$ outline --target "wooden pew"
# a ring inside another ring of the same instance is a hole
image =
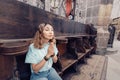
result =
[[[59,51],[58,58],[59,56],[59,61],[56,65],[55,63],[54,66],[60,75],[62,76],[64,72],[65,71],[82,59],[85,60],[86,56],[91,55],[89,54],[95,53],[96,48],[95,37],[96,39],[96,34],[92,34],[91,32],[97,32],[94,30],[92,31],[92,30],[91,26],[81,23],[70,20],[67,19],[51,13],[40,9],[18,1],[14,0],[0,0],[0,14],[1,12],[0,19],[0,58],[1,62],[0,67],[1,65],[0,72],[0,79],[3,80],[8,80],[18,78],[22,80],[29,80],[30,74],[30,69],[29,64],[25,64],[24,61],[28,47],[36,31],[37,27],[40,23],[47,22],[51,23],[54,27],[55,31],[55,36],[57,40],[57,46]],[[70,57],[70,56],[74,56],[75,57]]]

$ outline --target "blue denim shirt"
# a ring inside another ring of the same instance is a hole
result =
[[[30,44],[29,49],[26,56],[25,63],[36,64],[40,62],[42,59],[43,61],[44,56],[46,56],[48,50],[49,44],[49,43],[43,45],[43,48],[39,49],[35,48],[33,44],[34,43]],[[51,57],[39,71],[40,72],[49,70],[52,66],[53,62],[52,58]],[[56,46],[55,44],[54,49],[55,55],[57,55],[58,51],[57,47]],[[31,68],[31,72],[33,73],[32,66]]]

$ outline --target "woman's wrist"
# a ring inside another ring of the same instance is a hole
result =
[[[56,55],[54,54],[52,55],[46,55],[44,58],[45,61],[48,61],[50,58],[51,56],[52,58]]]
[[[50,57],[46,56],[44,58],[45,61],[48,61]]]

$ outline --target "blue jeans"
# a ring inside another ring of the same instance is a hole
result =
[[[62,80],[62,79],[58,74],[54,68],[52,68],[46,71],[36,73],[32,73],[31,76],[30,80]]]

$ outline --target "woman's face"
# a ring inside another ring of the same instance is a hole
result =
[[[54,37],[54,33],[53,28],[51,25],[48,24],[44,27],[43,32],[43,38],[49,40],[53,38]]]

